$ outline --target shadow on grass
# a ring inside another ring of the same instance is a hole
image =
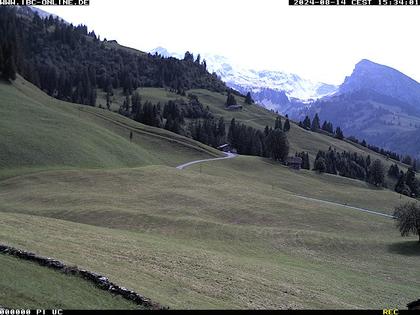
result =
[[[408,256],[420,256],[420,242],[409,240],[411,241],[406,241],[402,242],[394,243],[388,246],[388,250],[393,253]]]

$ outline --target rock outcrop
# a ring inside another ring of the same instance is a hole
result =
[[[168,308],[154,302],[149,299],[133,291],[110,282],[108,278],[102,275],[87,270],[81,269],[76,266],[69,266],[57,260],[47,257],[43,257],[39,256],[34,253],[14,248],[6,245],[0,244],[0,253],[6,254],[26,260],[38,263],[39,265],[54,269],[64,273],[80,277],[95,284],[99,288],[110,292],[115,295],[119,295],[128,300],[133,302],[142,307],[149,309],[166,309]]]

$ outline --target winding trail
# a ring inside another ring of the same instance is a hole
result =
[[[334,202],[308,197],[303,196],[299,195],[293,194],[293,196],[306,200],[319,202],[332,205],[339,206],[368,213],[375,215],[381,216],[389,218],[395,219],[395,217],[391,215],[379,212],[366,209],[358,207],[346,205],[347,204],[342,204]]]
[[[394,219],[396,218],[392,215],[387,214],[367,209],[348,205],[320,199],[308,197],[296,194],[295,194],[291,192],[291,194],[295,197],[307,200],[333,205],[355,210],[371,214],[388,218]],[[207,159],[192,161],[178,166],[175,168],[182,170],[190,166],[195,164],[213,161],[228,159],[234,158],[238,156],[239,155],[228,152],[224,152],[225,156],[226,157],[216,158]]]
[[[222,160],[227,159],[234,158],[238,155],[229,152],[225,152],[223,153],[227,156],[219,158],[215,158],[200,160],[193,161],[177,166],[176,168],[181,170],[185,168],[195,164],[207,162],[212,161]]]

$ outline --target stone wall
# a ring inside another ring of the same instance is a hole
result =
[[[64,273],[80,277],[95,284],[100,289],[108,291],[115,295],[119,295],[126,299],[131,301],[142,307],[149,309],[166,309],[168,308],[153,302],[151,300],[133,291],[117,285],[109,281],[109,279],[102,275],[73,266],[68,266],[57,260],[51,258],[39,256],[33,253],[11,247],[6,245],[0,244],[0,253],[6,254],[26,260],[38,263],[39,265],[54,269]]]

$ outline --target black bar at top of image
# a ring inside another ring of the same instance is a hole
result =
[[[0,0],[0,5],[17,6],[38,5],[46,5],[67,6],[87,6],[90,4],[90,0]]]
[[[289,0],[289,5],[292,6],[416,6],[420,5],[420,0]]]

